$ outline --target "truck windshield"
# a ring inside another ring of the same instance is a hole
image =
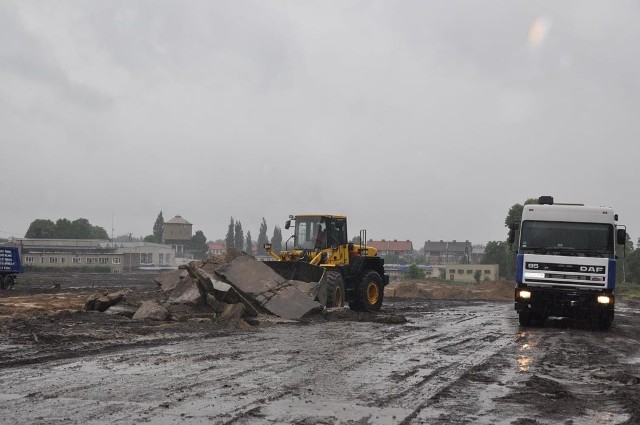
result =
[[[581,256],[606,257],[613,257],[614,253],[613,232],[613,226],[605,223],[555,222],[549,221],[523,221],[520,242],[520,253],[536,253]]]
[[[314,249],[319,239],[324,234],[321,232],[326,232],[326,224],[322,218],[318,216],[316,217],[296,217],[295,238],[295,249]]]

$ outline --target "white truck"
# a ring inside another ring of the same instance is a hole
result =
[[[590,206],[579,204],[554,204],[552,196],[541,196],[536,204],[524,205],[520,226],[512,226],[509,238],[510,243],[515,242],[515,233],[519,231],[516,272],[515,309],[518,313],[520,326],[529,326],[535,321],[542,323],[549,317],[564,317],[589,321],[599,329],[609,329],[614,317],[617,254],[615,248],[626,243],[626,228],[617,224],[618,217],[611,208]]]

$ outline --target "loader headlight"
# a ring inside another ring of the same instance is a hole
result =
[[[597,297],[597,302],[600,304],[607,304],[611,303],[611,297],[605,295],[601,295]]]
[[[522,299],[530,299],[531,297],[531,292],[528,290],[522,290],[518,292],[518,297]]]
[[[265,250],[271,250],[272,246],[273,245],[269,243],[265,243],[263,246]]]

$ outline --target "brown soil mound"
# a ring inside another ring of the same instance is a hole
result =
[[[505,281],[497,282],[468,283],[446,282],[429,280],[414,280],[410,281],[396,281],[389,284],[385,289],[385,297],[412,298],[422,298],[444,300],[461,300],[508,301],[513,300],[514,292],[514,283]]]

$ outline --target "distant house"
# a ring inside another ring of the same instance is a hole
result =
[[[471,261],[469,261],[473,264],[480,264],[484,256],[485,252],[485,245],[472,245]]]
[[[499,277],[499,266],[494,264],[452,264],[433,265],[431,270],[426,271],[427,276],[431,278],[443,278],[451,281],[466,282],[471,283],[476,281],[476,273],[479,273],[479,279],[482,283],[484,281],[497,282]]]
[[[191,241],[192,235],[192,227],[193,225],[179,215],[175,215],[171,220],[164,222],[163,231],[163,243],[171,246],[175,251],[179,256],[185,252],[185,246]]]
[[[226,244],[224,241],[220,241],[212,242],[211,241],[207,243],[210,256],[211,255],[222,255],[226,254]]]
[[[377,249],[380,256],[384,257],[393,255],[402,260],[408,261],[412,260],[414,251],[412,242],[410,240],[402,241],[395,240],[389,241],[383,239],[379,241],[370,240],[365,244]]]
[[[468,240],[464,242],[450,241],[445,241],[441,240],[438,242],[429,240],[425,242],[424,249],[426,262],[430,264],[450,264],[454,263],[458,264],[471,263],[472,245]]]

